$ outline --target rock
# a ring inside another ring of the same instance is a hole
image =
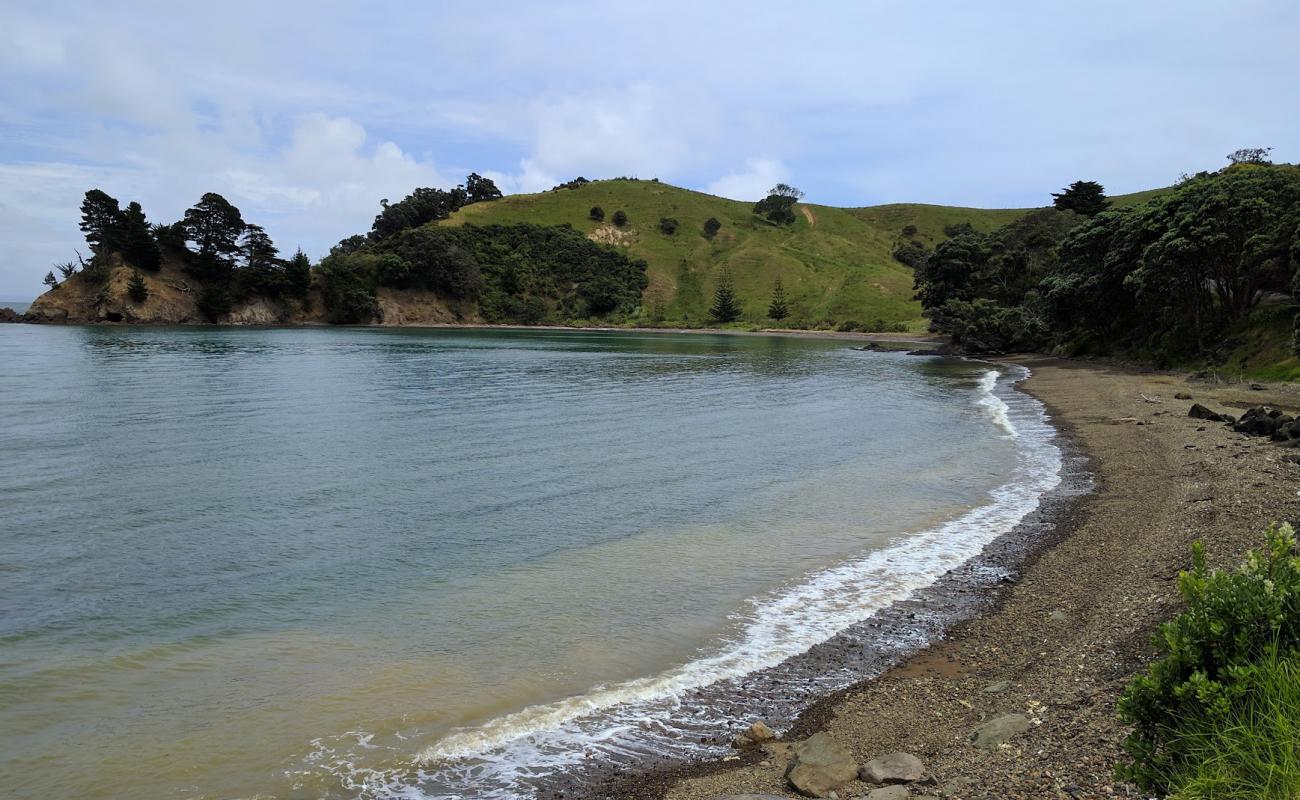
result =
[[[1192,394],[1185,392],[1177,392],[1174,394],[1174,398],[1180,400],[1188,400],[1192,399]]]
[[[867,762],[859,772],[859,778],[866,782],[877,784],[909,783],[921,780],[925,774],[924,766],[917,756],[903,752],[897,752],[875,758]]]
[[[873,790],[866,795],[866,800],[908,800],[910,793],[904,786],[890,786]]]
[[[1003,693],[1009,691],[1012,686],[1012,682],[1008,680],[999,680],[984,687],[983,692],[989,694],[994,694]]]
[[[9,307],[0,308],[0,323],[19,323],[24,321],[23,315],[17,312],[13,309]]]
[[[858,766],[846,748],[836,742],[828,734],[821,732],[793,746],[794,755],[784,776],[799,793],[809,797],[827,797],[832,791],[857,777]]]
[[[1294,439],[1300,438],[1300,422],[1288,415],[1283,415],[1276,418],[1276,426],[1271,436],[1274,441],[1280,441],[1284,442]]]
[[[1067,613],[1059,609],[1052,611],[1049,615],[1049,617],[1052,621],[1061,622],[1069,621],[1069,617]]]
[[[732,795],[720,795],[709,799],[711,800],[787,800],[786,798],[779,796],[767,794],[736,794]]]
[[[1198,403],[1194,403],[1191,407],[1188,413],[1188,417],[1198,419],[1202,419],[1212,421],[1223,421],[1223,416]]]
[[[1277,426],[1276,418],[1281,417],[1280,413],[1263,406],[1249,408],[1233,426],[1234,431],[1256,436],[1271,436]]]
[[[762,720],[754,722],[743,732],[734,738],[733,745],[739,748],[748,747],[753,745],[771,741],[775,739],[775,734]]]
[[[1001,716],[988,721],[980,725],[972,732],[970,739],[974,746],[983,749],[993,749],[1012,738],[1025,732],[1032,726],[1030,720],[1023,714],[1016,713]]]
[[[1257,383],[1250,383],[1250,389],[1256,391],[1264,391],[1267,387],[1261,384]]]
[[[973,780],[965,777],[959,777],[948,780],[940,789],[940,796],[943,798],[961,798],[970,794]]]

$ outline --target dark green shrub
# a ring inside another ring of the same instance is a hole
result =
[[[902,236],[910,238],[914,236],[919,232],[917,226],[913,224],[908,224],[902,228]]]
[[[615,226],[621,227],[627,224],[628,220],[627,214],[622,210],[615,210],[612,220]]]
[[[839,323],[835,330],[842,332],[852,332],[865,328],[856,321],[852,320],[846,320]]]
[[[706,238],[711,239],[715,236],[722,226],[720,222],[715,218],[711,217],[703,223],[703,233]]]
[[[149,288],[142,273],[137,269],[133,269],[128,284],[128,295],[133,302],[139,304],[144,303],[149,297]]]
[[[678,219],[664,217],[659,220],[659,228],[662,233],[669,236],[674,235],[679,226]]]
[[[230,312],[233,306],[233,299],[228,288],[224,285],[218,284],[207,284],[200,291],[196,303],[197,308],[201,315],[208,321],[214,323]]]
[[[914,269],[920,266],[931,252],[921,242],[913,240],[903,242],[899,242],[893,249],[892,256],[896,261]]]
[[[604,220],[605,213],[602,207],[598,206],[593,206],[589,212],[589,217],[591,220],[599,222]]]
[[[1130,761],[1120,767],[1120,774],[1146,790],[1163,791],[1177,788],[1178,776],[1195,767],[1198,757],[1190,732],[1213,729],[1241,712],[1253,665],[1265,661],[1271,653],[1293,654],[1300,645],[1300,560],[1295,553],[1295,536],[1290,524],[1268,528],[1266,549],[1252,552],[1237,572],[1210,571],[1206,569],[1203,544],[1193,546],[1193,568],[1179,576],[1179,588],[1188,608],[1161,627],[1155,643],[1163,655],[1147,672],[1135,678],[1118,702],[1120,718],[1135,727],[1124,743]]]

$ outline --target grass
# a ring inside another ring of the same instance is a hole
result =
[[[617,179],[591,182],[579,188],[510,197],[465,207],[443,224],[568,224],[591,236],[626,248],[630,256],[646,260],[649,281],[641,314],[629,324],[705,325],[718,273],[729,268],[744,311],[741,322],[747,326],[778,326],[765,316],[775,278],[782,277],[792,315],[779,326],[833,327],[844,320],[906,325],[913,332],[925,331],[927,324],[913,295],[913,272],[891,257],[906,225],[916,226],[915,238],[931,246],[943,239],[945,226],[967,223],[979,231],[991,231],[1023,216],[1031,209],[982,209],[919,204],[896,204],[849,209],[801,203],[794,225],[774,227],[752,213],[752,203],[735,201],[654,181]],[[1145,200],[1163,189],[1112,198],[1120,207]],[[712,216],[723,224],[712,240],[703,237],[703,223]],[[681,224],[674,235],[665,235],[659,229],[660,218],[674,218]],[[630,221],[620,229],[609,222],[617,210],[624,210]],[[605,222],[588,219],[593,205],[605,210]]]
[[[1220,722],[1182,733],[1187,750],[1195,755],[1194,765],[1175,777],[1173,785],[1179,787],[1170,797],[1179,800],[1289,800],[1300,796],[1300,663],[1295,655],[1283,657],[1274,652],[1253,668],[1244,684],[1245,698],[1232,713]]]
[[[751,213],[752,203],[735,201],[652,181],[607,179],[575,189],[507,197],[499,201],[469,205],[443,224],[568,224],[590,235],[612,238],[632,256],[647,261],[649,282],[641,318],[628,321],[645,325],[658,308],[664,324],[704,325],[718,274],[724,266],[729,269],[744,310],[744,325],[776,326],[765,314],[776,277],[782,277],[792,314],[782,325],[801,323],[826,328],[844,320],[906,325],[915,332],[925,329],[919,304],[913,299],[912,272],[891,257],[904,225],[914,224],[925,241],[938,241],[944,225],[965,222],[986,231],[1017,218],[1024,210],[996,211],[905,204],[853,210],[801,203],[795,224],[776,228]],[[723,224],[712,241],[702,236],[703,223],[712,216]],[[676,218],[681,226],[673,236],[659,232],[660,217]],[[620,230],[608,223],[616,210],[624,210],[630,221]],[[605,210],[605,223],[589,220],[588,212],[595,205]]]

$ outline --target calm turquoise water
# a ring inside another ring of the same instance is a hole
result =
[[[778,338],[545,332],[96,328],[0,325],[0,515],[0,784],[6,797],[110,797],[527,796],[529,778],[567,768],[587,750],[642,736],[628,720],[673,719],[672,699],[712,682],[761,669],[807,648],[964,559],[1030,509],[1056,473],[1039,409],[981,365],[854,351],[843,343]]]

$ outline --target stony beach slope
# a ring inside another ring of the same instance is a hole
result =
[[[800,763],[851,758],[863,775],[820,792],[839,797],[1070,798],[1139,797],[1137,790],[1113,778],[1125,729],[1116,721],[1115,702],[1129,678],[1155,654],[1149,640],[1157,625],[1178,610],[1176,575],[1189,566],[1192,541],[1205,541],[1211,566],[1235,567],[1270,522],[1300,517],[1300,466],[1287,458],[1300,451],[1236,432],[1223,424],[1187,417],[1194,401],[1239,417],[1249,407],[1265,404],[1296,413],[1300,395],[1294,388],[1200,383],[1181,377],[1034,358],[1017,360],[1034,370],[1024,389],[1045,402],[1055,420],[1088,458],[1096,489],[1064,512],[1057,529],[1004,588],[991,612],[957,626],[944,638],[888,672],[812,707],[780,741],[741,748],[732,759],[619,787],[619,794],[694,800],[749,794],[799,796],[790,780]],[[883,787],[870,781],[874,760],[895,753],[909,753],[921,761],[922,779]]]

